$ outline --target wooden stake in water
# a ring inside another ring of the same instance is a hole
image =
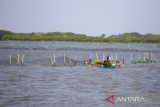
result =
[[[98,60],[99,59],[97,53],[96,54],[96,60]]]
[[[54,58],[53,61],[53,65],[54,67],[56,62],[55,57],[55,52],[53,58]]]
[[[51,66],[55,65],[53,63],[53,58],[51,56]]]
[[[152,63],[153,60],[153,56],[151,52],[150,54],[150,60]]]
[[[66,61],[65,52],[64,55],[64,67],[66,65]]]
[[[23,53],[21,60],[23,66],[24,63],[24,54]]]
[[[10,64],[12,64],[12,58],[10,53]]]
[[[153,56],[153,61],[156,62],[155,60],[154,53]]]
[[[147,64],[149,60],[148,53],[146,53],[147,57]]]
[[[139,61],[140,63],[140,59],[141,57],[139,53],[139,55]]]
[[[131,62],[133,62],[133,58],[131,53],[130,56]]]
[[[118,58],[117,53],[116,52],[116,62]]]
[[[77,58],[75,54],[75,60],[74,63],[76,67],[76,62]]]
[[[145,54],[144,52],[144,61],[146,61]]]
[[[18,52],[17,59],[17,65],[21,64],[20,63],[20,57]]]
[[[89,64],[90,63],[91,65],[92,61],[92,54],[90,54]]]
[[[113,54],[111,52],[111,59],[113,63]]]
[[[124,57],[123,60],[123,65],[125,61],[124,62]]]
[[[72,62],[70,58],[69,56],[70,66],[72,66]]]

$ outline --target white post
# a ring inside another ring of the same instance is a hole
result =
[[[141,57],[139,53],[139,63],[140,61],[140,57]]]
[[[76,62],[77,58],[75,54],[75,59],[74,63],[75,61],[75,65],[76,67]]]
[[[131,63],[133,60],[132,53],[131,55],[130,53]]]
[[[65,52],[64,55],[64,67],[66,65],[66,61]]]
[[[72,66],[72,62],[70,58],[69,56],[70,66]]]
[[[92,61],[92,54],[90,54],[89,64],[90,63],[91,65]]]
[[[117,53],[116,52],[116,62],[118,58]]]
[[[55,52],[54,55],[53,64],[55,67],[55,61],[56,63],[55,56]]]
[[[113,62],[113,54],[111,52],[111,59]]]
[[[90,54],[90,59],[92,59],[92,54]]]
[[[149,58],[148,55],[148,53],[146,53],[147,57],[147,60]]]
[[[22,60],[22,66],[24,63],[24,53],[22,56],[21,62]]]
[[[17,65],[20,64],[20,59],[19,54],[18,52],[17,59]]]
[[[98,60],[98,56],[96,52],[96,60]]]
[[[51,56],[51,66],[53,66],[53,58]]]
[[[155,58],[153,53],[153,59],[155,63]]]
[[[10,65],[12,62],[11,53],[10,56]]]
[[[144,55],[144,62],[146,60],[145,56],[145,52]]]

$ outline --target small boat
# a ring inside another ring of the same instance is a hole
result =
[[[110,69],[119,68],[119,66],[107,66],[101,65],[103,66],[97,66],[95,67],[101,68],[105,68]]]

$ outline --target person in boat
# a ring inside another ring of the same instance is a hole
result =
[[[111,59],[108,55],[105,61],[104,59],[103,65],[106,66],[112,66]]]

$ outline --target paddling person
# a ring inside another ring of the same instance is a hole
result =
[[[112,66],[111,59],[108,55],[106,60],[104,60],[103,65],[106,66]]]

